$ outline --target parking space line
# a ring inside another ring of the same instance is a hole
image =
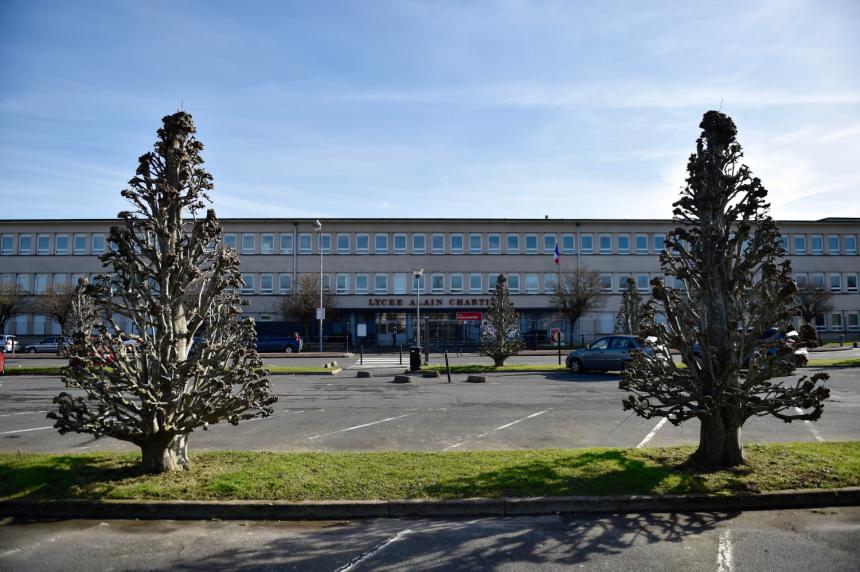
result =
[[[653,438],[663,425],[667,422],[667,418],[663,417],[649,433],[645,437],[635,448],[642,448]]]
[[[347,428],[327,433],[309,437],[309,440],[313,440],[338,433],[346,432],[370,426],[378,424],[403,418],[409,416],[416,414],[414,413],[409,413],[395,417],[388,418],[368,423]]]
[[[467,439],[461,442],[454,444],[442,449],[443,452],[452,449],[459,447],[467,442],[485,437],[493,432],[505,429],[511,426],[546,413],[552,409],[542,410],[507,424],[500,426],[478,435],[470,439]]]
[[[721,531],[719,538],[717,558],[717,572],[731,572],[733,566],[732,547],[731,531],[728,529]]]
[[[6,435],[26,432],[37,431],[41,430],[52,429],[54,426],[49,426],[45,427],[40,427],[28,429],[24,429],[18,430],[8,431],[0,433],[0,435]]]
[[[824,442],[824,440],[819,433],[816,427],[814,427],[812,422],[808,420],[804,420],[804,423],[811,433],[815,439],[819,442]],[[798,414],[803,414],[804,412],[800,407],[794,407]]]
[[[42,411],[21,412],[6,414],[0,414],[0,418],[5,417],[6,417],[35,414],[43,413],[47,413],[49,411],[45,410],[40,410]]]
[[[405,529],[392,537],[377,545],[368,551],[351,560],[341,567],[337,568],[336,572],[348,572],[357,566],[375,555],[390,545],[405,538],[407,535],[412,533],[412,529]]]

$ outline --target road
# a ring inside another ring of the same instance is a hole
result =
[[[540,570],[674,571],[708,570],[855,571],[860,560],[860,507],[730,513],[715,512],[451,519],[385,519],[329,522],[115,521],[7,522],[0,524],[0,571],[113,570],[239,571],[276,570],[349,572],[374,571],[456,571],[495,570],[513,572]]]
[[[416,378],[412,384],[391,384],[393,371],[367,379],[356,378],[355,370],[346,370],[335,376],[272,376],[273,389],[279,398],[273,417],[243,423],[236,427],[223,423],[193,434],[190,441],[193,450],[348,451],[414,450],[427,451],[548,448],[661,446],[696,443],[699,429],[696,420],[677,427],[657,419],[646,420],[622,410],[617,375],[556,373],[544,374],[503,373],[489,374],[487,384],[464,383],[465,375],[456,375],[450,385],[445,378]],[[8,376],[0,381],[0,451],[67,452],[135,450],[131,445],[108,438],[96,440],[88,435],[59,435],[45,415],[52,406],[50,400],[64,388],[57,377]],[[743,437],[746,442],[787,441],[835,441],[860,439],[860,369],[830,369],[831,396],[820,421],[787,424],[772,418],[751,418],[744,428]],[[802,371],[808,375],[816,370],[809,368]]]

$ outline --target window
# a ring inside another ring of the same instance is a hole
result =
[[[566,234],[562,236],[561,247],[563,253],[567,254],[571,254],[575,252],[575,235],[571,234]]]
[[[601,288],[603,292],[612,292],[612,274],[600,274],[600,282]]]
[[[393,249],[395,254],[407,254],[407,238],[406,234],[395,234],[393,240]]]
[[[649,292],[649,274],[638,274],[636,278],[636,282],[637,288],[640,292]]]
[[[14,235],[3,235],[0,241],[0,255],[12,255],[13,253]]]
[[[837,311],[838,312],[832,312],[830,320],[831,324],[831,329],[837,331],[841,331],[843,328],[843,324],[842,313]]]
[[[583,254],[593,254],[593,236],[589,234],[585,234],[580,236],[580,252]]]
[[[19,250],[19,255],[30,255],[32,251],[32,237],[29,235],[20,235],[18,242]]]
[[[445,238],[443,234],[433,234],[431,238],[431,254],[444,254],[445,248],[444,249]]]
[[[336,294],[349,294],[349,275],[347,274],[341,273],[336,275]]]
[[[312,235],[309,233],[300,233],[298,237],[298,249],[299,254],[311,254],[312,250]]]
[[[828,255],[839,255],[840,253],[839,237],[835,235],[829,235],[828,238]]]
[[[279,293],[284,294],[290,293],[292,289],[292,274],[284,273],[279,275]]]
[[[431,293],[444,293],[444,275],[440,273],[434,273],[431,277]]]
[[[547,294],[552,294],[556,292],[558,283],[558,275],[555,273],[548,273],[544,275],[544,292]]]
[[[412,241],[412,250],[413,254],[425,254],[426,248],[426,236],[423,234],[413,234]]]
[[[332,237],[330,233],[318,233],[318,240],[319,241],[318,248],[318,252],[325,254],[330,254],[332,249]]]
[[[62,289],[66,286],[67,274],[55,274],[53,278],[53,284],[54,288]]]
[[[806,255],[806,239],[805,235],[794,235],[794,255]]]
[[[254,274],[242,274],[243,285],[241,289],[241,294],[253,294],[255,290],[254,289]]]
[[[815,317],[814,321],[814,325],[817,330],[822,331],[826,329],[826,323],[824,314],[820,314]]]
[[[17,274],[16,279],[17,288],[23,292],[28,293],[30,289],[30,283],[28,274]]]
[[[374,294],[388,294],[388,274],[374,274]]]
[[[857,255],[856,241],[856,237],[852,236],[847,236],[843,238],[844,248],[844,254],[849,255]]]
[[[41,234],[37,236],[37,255],[46,255],[50,254],[50,235],[41,235]]]
[[[612,236],[607,234],[600,234],[599,237],[599,244],[600,254],[610,254],[612,251]]]
[[[654,252],[658,254],[664,250],[665,246],[665,235],[659,234],[653,236],[653,246]]]
[[[56,254],[64,256],[69,253],[69,236],[66,234],[59,234],[54,237],[54,254]]]
[[[464,289],[464,279],[463,274],[452,274],[450,278],[450,286],[452,294],[459,293],[463,293]]]
[[[230,248],[228,249],[236,250],[236,235],[232,233],[225,233],[223,239],[223,243],[225,248]]]
[[[487,289],[490,294],[495,292],[499,274],[497,273],[488,273],[487,278]]]
[[[556,234],[544,234],[543,239],[544,237],[544,254],[553,254],[555,247],[557,243]]]
[[[617,240],[617,245],[618,253],[623,254],[630,254],[630,236],[625,234],[626,235],[618,235]]]
[[[488,243],[488,254],[501,254],[501,235],[497,234],[489,234],[487,239]]]
[[[261,274],[260,283],[260,290],[261,294],[268,295],[273,294],[273,274]]]
[[[332,289],[331,284],[331,274],[324,274],[322,277],[322,288],[325,293],[330,293]]]
[[[799,273],[795,275],[795,281],[797,285],[798,289],[804,289],[808,287],[808,277],[806,273]]]
[[[282,233],[280,236],[280,254],[292,254],[293,250],[293,237],[292,233]]]
[[[450,238],[450,250],[451,254],[462,254],[464,249],[464,245],[463,241],[464,239],[462,234],[452,234]]]
[[[100,234],[93,234],[92,239],[92,255],[100,255],[104,253],[105,243],[105,238],[104,234],[98,233]]]
[[[356,234],[356,254],[369,254],[369,234]]]
[[[469,234],[469,254],[482,254],[482,234]]]
[[[407,275],[404,273],[394,273],[392,280],[392,290],[393,294],[407,294]]]
[[[261,254],[268,255],[274,254],[274,234],[261,234]],[[262,288],[262,277],[261,279],[261,290]]]
[[[813,275],[813,288],[817,290],[818,289],[824,289],[825,285],[824,274],[818,273]]]
[[[34,284],[34,294],[46,294],[48,287],[48,282],[49,274],[36,274]]]
[[[780,244],[782,248],[783,252],[783,254],[788,254],[789,250],[789,236],[787,235],[781,235],[780,240]]]
[[[388,235],[383,233],[375,235],[375,248],[374,250],[375,254],[388,254]]]
[[[846,287],[845,291],[849,293],[854,293],[858,292],[858,274],[846,274],[845,277]]]
[[[525,286],[527,294],[534,294],[538,293],[539,287],[539,275],[534,273],[526,274]]]
[[[255,254],[256,250],[256,245],[255,234],[251,233],[242,233],[242,248],[241,250],[242,254]]]
[[[528,254],[537,254],[538,250],[538,236],[535,234],[525,234],[525,252]]]
[[[416,276],[413,273],[412,278],[412,284],[411,293],[416,293],[416,287],[422,294],[426,293],[426,275]]]
[[[627,290],[629,281],[633,280],[632,276],[624,274],[620,274],[618,281],[618,287],[620,292]]]
[[[520,249],[519,238],[519,234],[507,234],[507,254],[519,254]]]
[[[336,246],[338,254],[349,254],[350,250],[350,235],[346,233],[339,233],[336,237]]]
[[[87,235],[74,235],[73,247],[73,251],[74,255],[84,255],[88,253],[87,242]]]
[[[678,278],[680,277],[675,277],[674,280],[675,288],[679,290],[686,290],[686,286],[683,280],[684,279]]]
[[[508,289],[511,294],[518,294],[520,291],[520,278],[519,274],[514,273],[514,274],[507,274],[508,282]]]
[[[813,255],[823,255],[823,238],[820,236],[813,236],[811,239],[811,249]]]
[[[469,275],[469,293],[482,293],[482,274],[478,273],[473,273]]]
[[[830,291],[834,293],[841,293],[842,287],[842,279],[841,274],[830,274]]]
[[[355,294],[367,294],[369,286],[368,285],[368,275],[364,274],[357,274],[355,278]]]
[[[856,331],[860,328],[860,312],[855,311],[851,311],[846,313],[847,330]]]
[[[636,250],[637,254],[648,254],[648,239],[647,235],[636,235],[635,240]]]
[[[35,335],[45,335],[46,316],[38,314],[33,314],[33,322],[32,329],[31,333]]]
[[[13,274],[2,274],[0,277],[0,285],[7,287],[11,286],[15,282],[15,278]]]

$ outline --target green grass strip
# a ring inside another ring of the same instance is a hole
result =
[[[0,498],[59,499],[308,500],[355,500],[417,498],[458,498],[481,497],[696,493],[743,493],[802,488],[832,488],[860,485],[860,442],[750,444],[745,447],[748,465],[732,470],[704,473],[689,469],[683,464],[693,447],[630,449],[599,448],[433,453],[405,452],[357,453],[303,453],[213,452],[192,454],[190,470],[160,475],[142,475],[138,469],[139,455],[105,453],[72,455],[0,454]]]
[[[61,375],[61,366],[13,366],[7,365],[5,369],[5,375],[36,375],[57,376]]]
[[[835,358],[829,359],[810,359],[808,362],[807,367],[860,367],[860,358],[847,358],[845,359]]]

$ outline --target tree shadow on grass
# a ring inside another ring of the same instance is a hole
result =
[[[138,460],[130,457],[111,455],[100,456],[54,455],[48,460],[29,463],[16,461],[13,455],[0,462],[0,498],[40,499],[100,498],[108,494],[119,482],[144,475]]]

